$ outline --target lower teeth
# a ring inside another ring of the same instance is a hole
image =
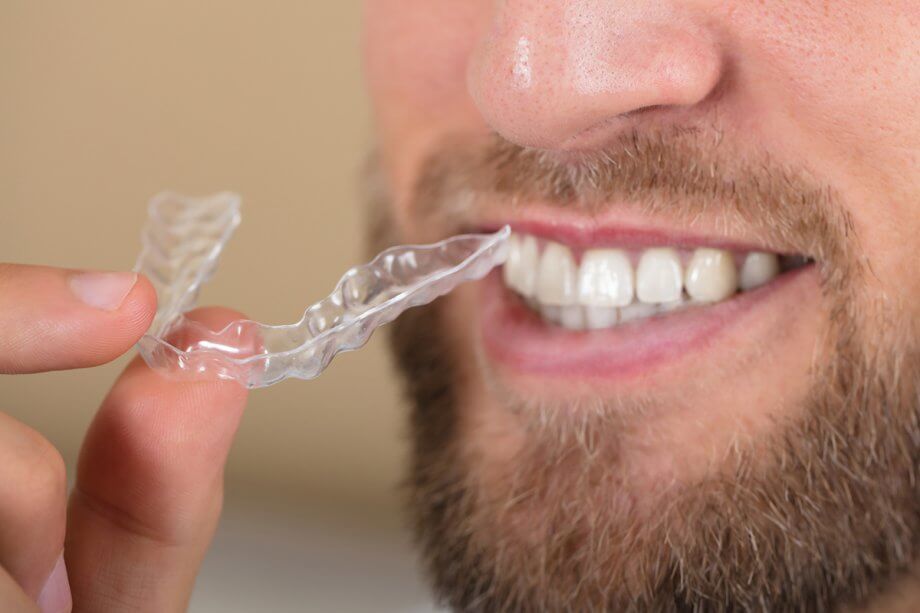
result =
[[[565,245],[551,241],[541,241],[532,236],[511,234],[509,255],[502,272],[505,286],[519,296],[548,323],[572,330],[594,330],[607,328],[697,305],[715,303],[730,299],[738,292],[750,291],[769,283],[779,274],[811,263],[808,258],[753,251],[743,254],[718,249],[701,247],[691,251],[660,247],[634,252],[610,248],[597,248],[584,251],[580,257]],[[560,302],[575,302],[569,306],[552,306]],[[583,306],[586,304],[611,305],[607,306]]]
[[[694,304],[691,300],[685,297],[678,301],[670,303],[655,305],[636,302],[625,307],[618,308],[612,307],[592,307],[576,305],[566,306],[537,305],[532,301],[527,301],[532,309],[538,311],[542,319],[548,323],[572,330],[594,330],[608,328],[633,321],[671,312],[685,308]]]

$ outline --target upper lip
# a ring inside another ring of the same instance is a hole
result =
[[[633,249],[663,246],[690,249],[701,247],[719,248],[739,252],[757,251],[791,255],[796,253],[782,245],[768,244],[754,232],[735,224],[729,232],[719,228],[719,222],[708,223],[700,218],[692,224],[678,223],[659,217],[653,218],[626,207],[611,209],[599,215],[589,215],[579,211],[568,211],[555,207],[530,205],[526,207],[485,212],[476,227],[484,231],[494,231],[505,225],[510,225],[513,231],[532,235],[562,243],[577,249],[606,246]]]

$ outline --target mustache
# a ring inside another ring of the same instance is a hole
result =
[[[484,139],[446,138],[421,163],[409,205],[409,217],[420,227],[452,231],[469,227],[483,201],[513,209],[534,202],[592,215],[611,212],[623,201],[639,207],[643,214],[662,217],[690,227],[704,218],[730,233],[733,226],[751,229],[774,249],[809,257],[825,268],[826,276],[852,278],[862,263],[856,227],[836,192],[804,170],[780,163],[768,155],[747,152],[729,145],[721,134],[700,129],[676,129],[626,132],[602,149],[563,153],[522,147],[497,135]]]

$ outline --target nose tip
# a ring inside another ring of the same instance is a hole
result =
[[[713,32],[674,11],[642,11],[644,3],[613,3],[597,0],[577,2],[547,3],[542,0],[506,0],[496,15],[491,31],[475,48],[468,72],[470,93],[484,119],[498,134],[519,145],[544,149],[576,149],[599,139],[611,138],[629,124],[626,118],[639,110],[692,107],[707,99],[723,77],[724,62]]]

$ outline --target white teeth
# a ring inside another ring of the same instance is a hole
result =
[[[658,312],[658,307],[652,304],[646,304],[638,302],[620,309],[620,323],[624,323],[629,321],[651,317]]]
[[[534,295],[536,287],[538,256],[538,247],[536,239],[532,236],[525,236],[521,239],[516,235],[512,234],[509,241],[509,250],[508,259],[503,268],[503,274],[506,285],[526,297],[530,297]]]
[[[640,254],[630,254],[621,249],[601,248],[584,251],[579,264],[569,247],[552,241],[539,241],[532,235],[513,235],[509,241],[509,255],[503,270],[504,283],[521,296],[526,304],[548,322],[572,331],[606,329],[626,322],[665,314],[694,304],[716,302],[728,299],[739,290],[744,291],[764,285],[781,273],[779,258],[773,254],[756,252],[748,254],[739,270],[735,263],[736,254],[721,249],[699,248],[692,253],[685,267],[680,253],[676,249],[663,247],[647,249]],[[638,266],[634,269],[632,262],[638,255]]]
[[[713,302],[723,300],[736,292],[738,287],[738,276],[733,256],[725,250],[702,248],[695,251],[687,268],[685,280],[685,289],[690,297],[701,302]]]
[[[572,330],[583,330],[585,327],[583,308],[577,305],[570,305],[561,308],[561,318],[560,322],[563,327]]]
[[[599,249],[588,251],[583,255],[579,275],[578,297],[581,304],[599,307],[618,307],[630,304],[634,296],[634,279],[633,268],[626,254],[621,250]]]
[[[658,313],[665,313],[677,310],[689,304],[690,302],[688,299],[682,296],[681,298],[676,301],[660,304],[656,307]]]
[[[585,314],[585,327],[592,330],[612,327],[618,323],[620,310],[614,307],[592,306],[587,306],[584,308]]]
[[[536,288],[536,297],[539,302],[546,305],[552,305],[563,306],[575,304],[577,299],[577,270],[575,261],[570,250],[566,247],[557,243],[550,242],[546,246],[540,259]]]
[[[540,313],[542,318],[557,324],[561,324],[562,314],[562,307],[550,305],[542,305],[540,308]]]
[[[679,255],[674,249],[666,248],[653,248],[645,251],[640,260],[636,276],[637,296],[642,303],[651,304],[659,304],[677,301],[681,296],[683,285],[683,279],[682,268]]]
[[[745,291],[758,287],[765,284],[780,274],[779,258],[774,254],[757,252],[753,252],[746,257],[741,268],[740,277],[740,288]]]

